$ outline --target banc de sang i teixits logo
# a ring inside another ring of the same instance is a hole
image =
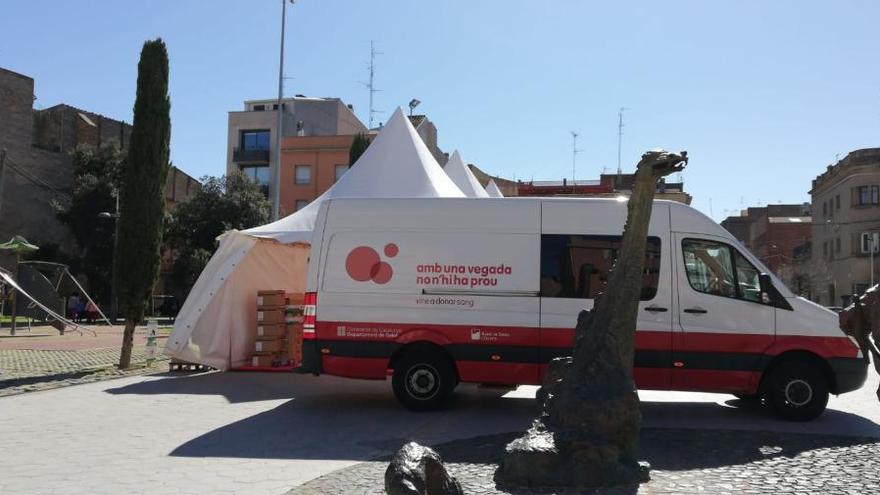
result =
[[[345,264],[347,273],[353,280],[361,282],[372,281],[377,284],[385,284],[389,282],[393,275],[393,271],[392,267],[388,262],[382,261],[378,252],[373,248],[366,246],[359,246],[350,251],[346,258]],[[386,244],[383,249],[384,255],[388,258],[393,258],[397,255],[399,250],[397,245],[393,243]]]

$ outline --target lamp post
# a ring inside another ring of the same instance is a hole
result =
[[[294,0],[282,0],[282,10],[279,65],[278,88],[277,111],[276,149],[275,148],[276,162],[274,177],[274,183],[273,208],[272,212],[273,220],[277,220],[280,214],[281,174],[281,140],[283,133],[283,100],[284,58],[284,45],[286,17],[286,5],[288,1],[293,4]]]
[[[422,102],[414,97],[409,103],[410,115],[411,117],[413,114],[413,112],[416,107]]]
[[[112,318],[111,322],[115,323],[118,315],[117,312],[116,275],[116,266],[115,262],[118,238],[119,198],[119,190],[114,188],[115,204],[115,209],[114,213],[106,212],[100,212],[98,215],[99,218],[112,219],[114,223],[113,255],[111,269],[111,306],[110,311]]]

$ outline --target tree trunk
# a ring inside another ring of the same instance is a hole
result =
[[[129,318],[127,318],[125,324],[122,346],[118,368],[123,370],[130,367],[134,333],[137,321]]]

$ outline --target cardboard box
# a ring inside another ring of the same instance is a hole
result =
[[[255,352],[260,353],[273,352],[280,352],[286,350],[287,346],[287,341],[284,339],[276,339],[274,340],[259,340],[255,342]]]
[[[258,325],[256,331],[256,338],[259,340],[270,340],[278,338],[285,338],[288,334],[288,327],[283,324],[268,324],[266,325]]]
[[[285,296],[286,300],[285,304],[291,305],[300,306],[304,304],[304,293],[287,293]]]
[[[303,338],[302,325],[288,325],[288,333],[289,351],[291,358],[292,366],[297,367],[302,365],[302,352]]]
[[[269,354],[267,355],[256,355],[252,356],[252,361],[251,365],[255,367],[269,367],[279,365],[281,362],[281,356],[278,354]]]
[[[257,296],[257,306],[282,306],[286,304],[287,298],[283,290],[268,290],[264,291],[258,291]]]
[[[284,306],[276,307],[264,307],[257,307],[257,320],[258,324],[272,324],[283,323],[285,318],[285,311]]]

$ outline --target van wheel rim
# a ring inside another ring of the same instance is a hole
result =
[[[419,365],[419,366],[411,368],[407,376],[406,384],[411,396],[421,400],[427,400],[431,398],[436,394],[438,389],[437,384],[438,383],[437,372],[433,367],[426,365]]]
[[[813,394],[812,388],[809,383],[801,379],[795,379],[788,382],[785,387],[785,400],[791,405],[795,407],[801,407],[806,405],[812,400]]]

